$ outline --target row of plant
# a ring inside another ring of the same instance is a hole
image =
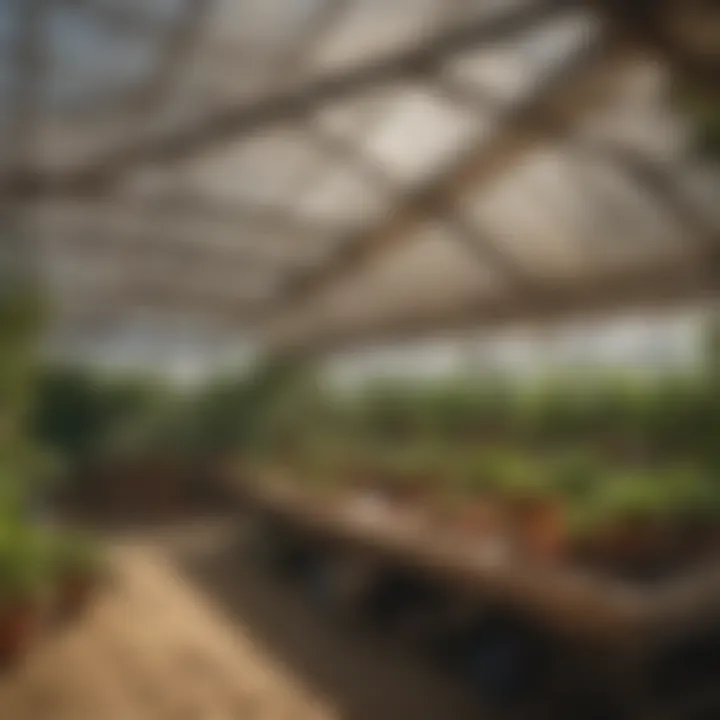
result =
[[[33,423],[36,438],[76,466],[97,459],[150,451],[177,455],[207,463],[226,453],[261,454],[283,453],[310,433],[343,436],[370,443],[433,443],[451,446],[510,443],[538,449],[588,447],[620,459],[651,461],[712,459],[720,426],[720,386],[711,372],[647,378],[618,375],[577,379],[549,378],[541,382],[511,385],[497,378],[468,377],[420,383],[374,383],[349,396],[331,391],[303,370],[276,364],[258,368],[247,376],[216,379],[198,388],[185,391],[141,378],[110,378],[80,370],[52,368],[40,375]]]
[[[684,375],[615,375],[523,382],[511,386],[495,378],[465,377],[418,383],[397,381],[371,384],[353,393],[336,393],[304,378],[304,392],[288,393],[279,413],[264,415],[267,441],[261,446],[245,445],[242,451],[281,470],[319,498],[342,498],[368,488],[403,509],[470,535],[501,538],[504,546],[533,560],[577,561],[618,571],[656,572],[705,557],[717,548],[720,537],[720,487],[717,439],[720,435],[720,388],[717,357],[711,345],[704,368]]]
[[[94,543],[77,533],[46,528],[36,516],[57,466],[30,428],[37,387],[36,343],[41,323],[41,307],[35,295],[25,289],[17,287],[0,295],[0,660],[12,660],[23,651],[45,619],[80,609],[99,570],[99,560]]]
[[[610,570],[634,572],[668,570],[680,563],[704,559],[720,542],[720,487],[711,471],[699,464],[673,464],[661,467],[619,465],[585,451],[547,452],[529,451],[515,445],[461,449],[438,445],[368,445],[334,442],[312,442],[281,460],[281,469],[321,502],[347,499],[369,491],[400,511],[410,511],[426,522],[442,524],[471,538],[502,540],[507,550],[539,562],[581,562]]]
[[[720,431],[720,404],[715,383],[709,375],[689,375],[648,378],[620,376],[574,380],[550,379],[540,383],[513,387],[496,380],[471,378],[420,384],[385,383],[372,386],[354,397],[329,400],[324,409],[326,424],[363,439],[396,442],[412,440],[460,444],[511,442],[538,448],[574,446],[592,447],[618,457],[653,459],[709,457],[714,454],[717,437]]]
[[[510,386],[493,378],[459,378],[421,383],[375,383],[352,394],[334,392],[304,368],[280,362],[259,367],[248,376],[215,380],[205,386],[180,392],[140,382],[98,380],[87,374],[56,370],[42,382],[36,424],[43,439],[55,449],[70,448],[75,457],[114,463],[118,453],[149,452],[174,454],[184,462],[212,464],[228,455],[281,467],[305,486],[336,496],[369,485],[442,521],[478,534],[493,526],[535,556],[607,558],[625,544],[625,557],[641,554],[667,560],[701,555],[701,544],[710,547],[718,514],[715,441],[720,427],[720,397],[714,362],[701,373],[659,377],[619,376],[547,380]]]
[[[95,541],[74,531],[49,531],[22,517],[11,518],[5,517],[0,524],[0,659],[4,662],[13,661],[22,656],[48,625],[74,617],[86,607],[101,579],[104,568],[98,546]]]
[[[35,428],[46,443],[67,457],[101,459],[107,464],[116,463],[118,453],[146,452],[175,454],[182,462],[211,464],[229,454],[243,457],[246,463],[267,462],[283,467],[307,486],[340,494],[360,485],[381,488],[386,496],[421,499],[425,510],[458,526],[478,525],[492,504],[496,518],[504,514],[505,534],[516,534],[515,507],[524,506],[523,515],[545,517],[545,533],[555,537],[554,554],[567,556],[603,537],[620,534],[619,526],[635,525],[634,534],[688,547],[689,526],[706,529],[716,518],[715,442],[720,426],[720,404],[712,365],[702,374],[646,378],[609,376],[509,386],[494,379],[458,378],[422,383],[376,383],[349,395],[332,391],[304,369],[278,363],[260,367],[246,377],[222,379],[183,393],[138,380],[102,379],[75,371],[54,371],[41,382]],[[90,481],[100,483],[101,474],[94,472]]]

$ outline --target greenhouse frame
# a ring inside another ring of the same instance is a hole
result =
[[[0,436],[0,470],[23,480],[37,473],[24,444],[28,428],[66,453],[74,480],[68,506],[87,497],[119,508],[140,487],[141,504],[172,504],[174,482],[207,492],[249,532],[252,559],[266,574],[293,581],[314,608],[402,636],[483,691],[485,701],[523,717],[714,718],[719,710],[720,632],[715,438],[720,425],[717,347],[699,379],[676,376],[635,383],[566,377],[527,393],[501,373],[414,385],[407,377],[340,398],[318,388],[311,371],[329,358],[436,338],[457,338],[679,308],[699,308],[713,316],[720,283],[720,184],[719,179],[720,13],[703,0],[0,0],[0,326],[10,328],[0,394],[8,432]],[[44,336],[66,350],[100,344],[132,323],[202,329],[210,338],[238,338],[252,345],[268,362],[242,376],[174,394],[71,374],[31,378],[36,307],[5,311],[4,303],[28,287],[39,291]],[[90,549],[69,538],[52,557],[56,567],[98,571]],[[0,541],[0,583],[20,583],[16,548]],[[12,511],[26,525],[20,500],[10,491]],[[31,385],[40,397],[34,416],[28,409]]]

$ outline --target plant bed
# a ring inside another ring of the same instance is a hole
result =
[[[578,522],[574,560],[596,571],[638,580],[662,578],[689,571],[711,558],[718,548],[713,539],[717,537],[718,523],[715,494],[711,483],[700,474],[684,469],[662,472],[623,473],[607,478],[602,486],[598,486],[577,513]]]
[[[473,547],[458,534],[449,519],[443,530],[420,526],[402,527],[390,516],[371,524],[347,515],[319,510],[308,496],[267,497],[257,488],[255,507],[299,540],[291,545],[325,548],[415,576],[447,589],[453,596],[482,607],[489,601],[514,612],[569,640],[622,649],[629,641],[654,643],[677,628],[678,624],[699,625],[718,617],[720,590],[713,572],[676,572],[648,585],[641,574],[629,575],[626,569],[580,561],[569,555],[563,561],[549,564],[536,562],[517,554],[492,555]],[[579,539],[579,530],[570,523],[570,543]]]
[[[326,474],[324,484],[293,482],[291,473],[285,473],[281,483],[328,511],[376,518],[378,522],[416,525],[442,537],[502,549],[502,554],[534,566],[578,566],[597,573],[641,579],[666,575],[709,559],[718,547],[719,528],[718,493],[710,477],[692,466],[619,470],[581,452],[546,457],[529,455],[507,447],[480,451],[473,456],[445,456],[424,465],[427,455],[406,453],[376,460],[376,471],[369,473],[367,460],[362,477],[370,477],[372,482],[357,482],[351,470],[341,475]]]

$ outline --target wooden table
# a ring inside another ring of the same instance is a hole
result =
[[[356,555],[372,556],[384,562],[413,568],[429,577],[449,583],[461,591],[507,604],[563,634],[613,648],[625,647],[633,653],[686,633],[691,633],[720,622],[720,567],[715,563],[688,574],[647,585],[600,576],[582,569],[568,566],[543,567],[515,558],[501,560],[483,551],[482,541],[472,545],[467,539],[426,526],[421,522],[407,522],[390,512],[372,517],[354,510],[353,504],[327,506],[302,493],[265,483],[236,484],[242,504],[271,521],[317,541],[337,551],[345,549]]]

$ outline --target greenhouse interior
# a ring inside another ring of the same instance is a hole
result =
[[[720,5],[712,0],[0,0],[0,720],[717,720],[720,716],[720,69]]]

